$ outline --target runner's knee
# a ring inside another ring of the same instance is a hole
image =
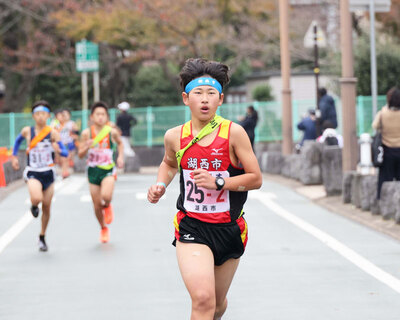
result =
[[[214,319],[220,319],[224,313],[227,307],[227,299],[225,298],[222,302],[218,302],[217,300],[216,306]]]
[[[215,295],[212,291],[208,290],[196,290],[196,292],[192,293],[192,303],[193,309],[198,310],[196,311],[206,312],[211,310],[215,311],[216,305],[215,299]]]
[[[39,195],[32,195],[31,198],[31,202],[33,206],[37,206],[41,201],[42,203],[43,197]]]
[[[112,199],[112,195],[110,194],[102,194],[102,200],[107,204],[109,204],[110,203]]]

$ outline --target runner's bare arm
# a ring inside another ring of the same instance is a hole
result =
[[[234,159],[232,159],[240,162],[244,169],[245,173],[237,176],[225,178],[225,184],[223,188],[224,190],[237,191],[244,191],[261,188],[262,180],[262,175],[256,158],[252,149],[250,141],[244,129],[239,124],[232,123],[230,133],[230,142],[233,152]],[[215,178],[210,175],[205,169],[196,169],[194,172],[194,177],[196,185],[207,189],[216,190]]]
[[[68,157],[68,151],[65,145],[61,142],[61,138],[59,132],[53,129],[51,132],[51,139],[54,150],[58,153],[63,157]]]
[[[51,140],[52,142],[56,142],[60,141],[61,137],[60,139],[60,135],[59,132],[53,129],[51,131]]]
[[[149,202],[153,203],[157,203],[158,201],[166,191],[165,187],[169,185],[172,180],[177,172],[178,168],[176,157],[175,155],[179,148],[180,134],[181,126],[170,129],[166,133],[164,139],[165,152],[163,160],[160,165],[157,178],[157,183],[151,186],[148,191],[148,198]]]
[[[58,142],[60,141],[60,137],[59,132],[54,129],[52,129],[51,134],[51,142],[54,149],[57,153],[60,153],[60,148],[57,143]]]
[[[120,134],[118,129],[114,128],[111,130],[112,138],[117,145],[118,155],[117,161],[117,165],[119,168],[123,168],[124,164],[124,149]]]
[[[89,150],[90,146],[91,145],[93,140],[91,139],[89,139],[89,129],[84,129],[81,135],[81,140],[79,145],[78,154],[79,157],[82,158],[86,155],[88,150]]]

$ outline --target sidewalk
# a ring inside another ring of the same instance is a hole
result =
[[[299,182],[282,176],[263,173],[264,179],[276,182],[291,188],[298,193],[308,198],[317,204],[333,212],[364,225],[372,229],[383,233],[390,236],[395,239],[400,241],[400,225],[395,223],[393,220],[385,220],[379,215],[372,215],[370,211],[363,211],[351,204],[344,204],[342,200],[342,196],[333,196],[327,197],[323,185],[318,185],[306,186]]]

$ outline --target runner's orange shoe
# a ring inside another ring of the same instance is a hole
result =
[[[107,224],[111,224],[111,223],[113,220],[114,216],[112,206],[110,203],[108,207],[104,207],[103,210],[104,218],[104,222]]]
[[[103,243],[107,243],[109,240],[109,231],[107,227],[105,227],[101,229],[100,241]]]

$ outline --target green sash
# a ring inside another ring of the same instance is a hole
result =
[[[217,128],[220,126],[220,125],[225,119],[220,116],[216,115],[205,127],[203,127],[199,133],[193,139],[187,146],[177,152],[176,153],[176,158],[178,163],[178,167],[181,171],[180,165],[183,154],[187,151],[185,150],[189,149],[189,148],[200,140],[207,135],[211,133]]]

